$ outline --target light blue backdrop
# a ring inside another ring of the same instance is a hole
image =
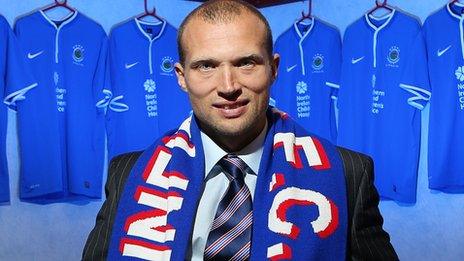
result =
[[[0,207],[0,260],[78,260],[88,234],[94,224],[96,214],[103,202],[94,202],[81,206],[67,204],[37,205],[20,202],[18,198],[18,169],[19,165],[15,114],[10,110],[7,140],[7,148],[9,164],[11,196],[11,205]],[[412,206],[399,205],[393,202],[381,202],[381,210],[385,220],[385,229],[390,233],[393,244],[402,260],[464,260],[464,195],[452,195],[430,191],[427,187],[426,158],[426,145],[428,114],[428,107],[423,113],[423,137],[420,168],[418,179],[417,203]],[[116,24],[142,12],[143,8],[143,0],[70,0],[69,4],[101,24],[107,32]],[[322,19],[338,27],[342,33],[346,27],[374,5],[374,0],[314,0],[313,14]],[[275,38],[284,31],[300,16],[302,10],[306,10],[306,3],[299,2],[261,9],[269,20]],[[188,12],[198,5],[198,3],[179,0],[151,0],[149,4],[157,6],[157,13],[177,27]],[[0,13],[4,15],[12,25],[16,17],[48,4],[52,0],[0,0]],[[447,0],[392,1],[388,3],[412,14],[424,21],[427,16],[445,4]]]

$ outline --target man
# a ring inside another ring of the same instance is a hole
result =
[[[240,0],[213,0],[202,5],[189,14],[180,27],[178,37],[180,63],[175,65],[180,86],[188,93],[194,114],[176,130],[167,134],[145,151],[121,155],[111,161],[106,187],[107,199],[98,215],[95,227],[89,236],[83,254],[83,260],[119,259],[130,257],[151,260],[336,260],[344,259],[363,260],[398,260],[387,234],[382,228],[383,221],[378,209],[379,197],[373,185],[372,160],[366,156],[333,146],[328,142],[311,135],[295,123],[284,113],[268,107],[269,89],[276,76],[279,54],[272,54],[272,37],[267,21],[255,8]]]

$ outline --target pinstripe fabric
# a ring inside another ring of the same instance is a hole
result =
[[[372,159],[362,154],[338,147],[344,166],[347,185],[348,203],[348,212],[349,218],[348,227],[347,260],[399,260],[390,241],[389,234],[382,229],[383,220],[378,208],[379,196],[373,184],[373,164]],[[141,153],[137,152],[126,154],[114,158],[111,162],[109,170],[109,175],[105,189],[107,198],[98,214],[96,224],[89,236],[83,252],[83,260],[106,260],[112,224],[113,224],[118,202],[126,179],[132,167]]]
[[[347,186],[348,202],[348,213],[349,217],[348,228],[348,233],[347,260],[399,260],[390,241],[389,234],[382,229],[383,219],[378,208],[379,196],[374,186],[373,169],[373,162],[371,158],[365,155],[342,148],[338,147],[338,149],[344,165]]]
[[[82,259],[85,260],[106,260],[109,245],[111,236],[112,227],[116,213],[119,200],[123,190],[125,182],[130,172],[132,167],[142,152],[135,152],[133,153],[123,154],[112,159],[109,168],[107,181],[105,187],[106,200],[105,201],[97,216],[95,226],[89,235],[84,248]]]

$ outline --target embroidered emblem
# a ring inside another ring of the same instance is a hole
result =
[[[82,63],[82,62],[84,59],[84,48],[80,45],[74,45],[73,47],[73,51],[72,55],[73,59],[76,63]]]
[[[320,54],[316,54],[313,58],[313,62],[312,65],[313,69],[317,71],[321,70],[324,66],[324,56]]]
[[[173,71],[174,67],[174,61],[171,56],[166,56],[164,57],[163,57],[160,68],[161,68],[162,71],[166,73],[171,73]]]
[[[400,51],[399,47],[395,46],[392,46],[389,51],[389,53],[387,59],[391,65],[396,64],[400,59]]]

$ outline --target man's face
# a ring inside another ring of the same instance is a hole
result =
[[[265,37],[265,26],[258,18],[246,12],[227,23],[212,24],[205,22],[200,18],[193,18],[185,29],[182,41],[185,49],[185,65],[176,64],[176,71],[179,83],[184,90],[188,92],[193,110],[198,119],[203,130],[211,137],[215,139],[236,137],[237,144],[243,140],[250,142],[264,127],[266,119],[266,110],[268,105],[270,85],[275,77],[279,58],[277,54],[271,59],[267,54],[264,43]]]

